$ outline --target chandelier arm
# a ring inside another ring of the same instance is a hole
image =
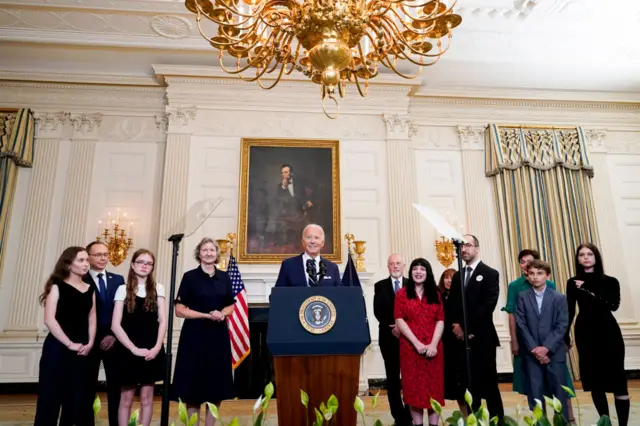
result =
[[[328,118],[332,119],[336,119],[339,115],[340,111],[339,110],[339,105],[336,99],[331,92],[329,92],[326,97],[325,97],[323,92],[322,103],[322,107],[323,111]],[[326,111],[325,102],[327,96],[330,99],[334,102],[337,109],[337,112],[335,116],[332,116]],[[324,89],[324,84],[323,86],[323,91]]]
[[[278,72],[278,76],[273,84],[269,86],[264,86],[259,78],[258,77],[257,82],[262,89],[269,90],[276,86],[279,82],[283,75],[285,69],[285,65],[283,62],[279,74]]]
[[[358,76],[355,73],[354,75],[355,78],[354,78],[357,89],[361,97],[366,97],[368,94],[368,86],[365,87],[365,90],[363,94],[363,92],[360,85]]]
[[[385,57],[381,62],[382,64],[388,68],[392,69],[396,74],[406,79],[415,79],[420,75],[422,68],[419,68],[417,75],[411,76],[404,74],[396,69],[396,68],[391,62],[388,57]],[[385,63],[385,61],[387,62],[389,63]]]
[[[423,62],[420,62],[416,61],[404,52],[400,52],[397,56],[410,62],[420,67],[427,66],[431,66],[435,64],[441,57],[442,56],[437,55],[433,61],[427,63]]]
[[[365,69],[369,79],[374,74],[374,72],[377,74],[375,67],[374,67],[373,71],[370,70],[366,63],[366,57],[363,52],[361,43],[359,41],[358,45],[358,49],[360,54],[360,56],[362,59],[362,66],[358,69]],[[357,74],[356,76],[354,72],[354,76],[357,78]]]
[[[393,13],[399,18],[401,23],[405,30],[420,37],[425,37],[427,32],[431,30],[436,24],[435,19],[432,26],[418,31],[406,25],[397,12],[393,9]],[[382,16],[384,17],[379,17],[389,23],[395,29],[394,34],[396,37],[406,41],[406,39],[402,33],[403,32],[392,19],[387,16]]]

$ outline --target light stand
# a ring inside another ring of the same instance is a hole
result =
[[[471,355],[468,336],[468,332],[466,304],[465,288],[464,283],[464,278],[463,274],[465,274],[462,261],[462,245],[466,242],[454,239],[453,240],[456,250],[456,254],[458,261],[459,283],[461,294],[462,311],[463,321],[463,330],[465,349],[465,360],[468,388],[471,388],[471,368],[470,359]]]
[[[179,250],[179,245],[185,234],[174,234],[167,239],[173,244],[172,263],[171,270],[170,289],[168,297],[169,301],[168,314],[168,328],[166,354],[166,358],[165,375],[163,385],[163,390],[161,414],[161,426],[169,426],[170,386],[171,380],[172,358],[172,349],[173,325],[175,302],[174,300],[176,280],[176,276],[177,262]]]

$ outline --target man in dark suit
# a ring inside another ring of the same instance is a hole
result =
[[[399,354],[399,342],[400,332],[395,323],[394,310],[395,296],[398,290],[403,287],[408,280],[403,276],[405,264],[401,256],[393,253],[388,259],[387,265],[390,276],[376,283],[374,287],[374,297],[373,304],[374,314],[379,324],[379,346],[384,361],[387,383],[387,395],[391,413],[397,426],[407,426],[411,424],[408,409],[404,406],[401,394],[400,365]]]
[[[464,235],[465,243],[462,248],[462,259],[465,263],[462,276],[465,295],[467,324],[468,330],[463,329],[462,295],[460,285],[460,272],[455,273],[452,280],[450,299],[453,325],[452,331],[457,338],[463,340],[465,331],[468,336],[470,345],[471,383],[466,385],[473,397],[473,412],[477,411],[480,406],[482,399],[486,399],[488,409],[491,417],[498,416],[501,422],[504,416],[504,410],[498,383],[496,359],[496,349],[500,344],[493,320],[493,313],[497,304],[499,293],[499,272],[480,261],[479,254],[479,241],[474,235]]]
[[[325,237],[323,229],[319,225],[311,224],[304,228],[302,236],[302,244],[304,248],[304,253],[285,260],[282,262],[275,287],[310,286],[341,286],[340,274],[336,264],[321,257],[320,252],[324,244]]]
[[[548,389],[562,404],[564,417],[569,420],[567,394],[561,386],[566,386],[566,352],[564,342],[564,336],[569,326],[568,317],[568,307],[566,297],[546,285],[547,281],[550,277],[551,269],[546,262],[539,260],[534,260],[529,266],[527,278],[533,287],[520,293],[517,303],[516,310],[517,337],[522,348],[523,366],[527,378],[528,386],[527,393],[530,409],[536,408],[535,398],[544,401],[545,390]],[[543,410],[547,405],[543,403]]]
[[[107,246],[103,243],[95,241],[86,246],[89,256],[90,270],[83,280],[95,288],[96,300],[97,328],[95,342],[91,355],[93,363],[92,381],[97,384],[99,373],[100,361],[102,361],[105,371],[107,391],[109,426],[118,426],[118,410],[120,399],[120,389],[115,378],[115,362],[113,358],[113,349],[116,339],[111,330],[111,323],[114,306],[114,299],[117,288],[125,283],[123,276],[107,272],[106,267],[109,259]]]

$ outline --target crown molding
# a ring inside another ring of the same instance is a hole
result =
[[[0,70],[0,80],[9,81],[14,81],[22,83],[27,83],[31,82],[38,83],[54,83],[59,84],[63,83],[74,84],[91,84],[127,86],[156,87],[163,86],[159,80],[153,77],[148,76],[113,75],[62,73],[48,72],[20,72],[5,70]]]

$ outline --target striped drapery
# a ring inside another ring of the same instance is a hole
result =
[[[574,257],[577,246],[584,242],[599,243],[591,181],[593,174],[582,128],[542,128],[538,127],[489,125],[485,134],[486,175],[493,178],[497,213],[501,237],[504,276],[507,284],[519,277],[520,273],[517,257],[520,250],[527,248],[539,250],[542,259],[550,263],[552,270],[552,279],[556,282],[558,290],[564,292],[567,280],[574,274]],[[577,366],[574,350],[572,356],[573,366]]]
[[[10,112],[0,113],[0,273],[2,269],[14,197],[17,184],[18,167],[31,167],[33,162],[34,132],[35,123],[32,112],[28,109],[21,109],[16,112]]]

